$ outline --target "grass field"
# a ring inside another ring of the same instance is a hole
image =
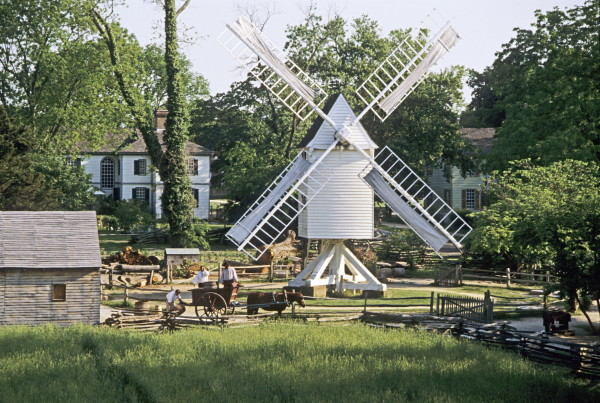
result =
[[[12,402],[119,401],[178,402],[198,401],[219,402],[397,402],[407,401],[430,402],[566,402],[597,402],[600,397],[597,385],[570,377],[565,369],[536,365],[514,354],[446,336],[410,331],[383,331],[358,324],[347,326],[319,326],[277,321],[250,328],[215,330],[187,330],[169,334],[140,334],[104,328],[77,326],[64,329],[53,327],[0,327],[0,401]]]

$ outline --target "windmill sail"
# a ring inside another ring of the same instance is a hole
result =
[[[408,35],[394,51],[384,60],[358,89],[357,94],[362,101],[367,105],[366,111],[372,109],[382,122],[390,115],[419,84],[428,76],[430,68],[438,62],[458,41],[459,37],[455,30],[447,23],[436,35],[431,38],[427,36],[427,31],[421,30],[415,39]]]
[[[458,249],[462,248],[461,243],[472,229],[450,206],[446,203],[410,168],[388,147],[384,147],[376,156],[374,164],[366,169],[361,176],[386,203],[395,212],[426,242],[437,252],[445,244],[449,241]]]
[[[245,17],[240,17],[234,23],[226,25],[233,35],[228,35],[226,30],[219,38],[219,42],[226,49],[270,91],[302,120],[306,119],[313,111],[315,105],[319,103],[318,99],[326,95],[319,85],[306,74],[291,60],[267,38]],[[264,64],[260,64],[253,54],[257,56]]]
[[[251,207],[225,235],[236,244],[239,250],[243,250],[249,255],[254,258],[252,251],[262,254],[267,246],[272,245],[304,208],[321,190],[329,180],[333,174],[325,165],[314,166],[299,153],[295,159],[288,166],[264,192]]]

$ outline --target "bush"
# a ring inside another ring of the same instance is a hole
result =
[[[153,214],[148,210],[147,205],[136,200],[122,200],[117,202],[113,214],[117,221],[120,229],[127,232],[145,227],[152,227],[156,225],[156,220]]]
[[[428,246],[424,242],[418,235],[411,230],[405,229],[394,229],[387,238],[384,239],[381,251],[382,254],[387,255],[395,255],[394,258],[397,259],[398,255],[406,255],[406,259],[410,269],[415,269],[418,262],[418,258],[426,255]]]

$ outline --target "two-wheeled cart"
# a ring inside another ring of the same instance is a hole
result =
[[[236,300],[238,292],[239,285],[235,285],[234,287],[216,288],[198,288],[192,289],[192,304],[195,308],[196,315],[200,318],[203,316],[216,317],[234,313],[235,309],[238,304]]]

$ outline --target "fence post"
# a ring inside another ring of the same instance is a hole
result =
[[[546,282],[549,283],[550,281],[550,271],[546,271]]]
[[[440,297],[438,292],[437,297],[437,299],[436,314],[437,315],[439,316],[440,314]]]
[[[128,288],[129,287],[125,286],[124,291],[124,303],[127,303],[128,301]]]
[[[484,305],[485,315],[486,321],[491,322],[493,319],[493,304],[491,298],[491,294],[489,290],[487,290],[484,295]]]
[[[434,296],[434,291],[431,292],[430,305],[430,315],[434,314],[433,313]]]
[[[364,306],[363,313],[366,314],[367,310],[367,306],[368,292],[367,290],[363,290],[364,298]]]
[[[269,281],[273,281],[274,273],[274,260],[272,260],[269,267]]]
[[[292,302],[291,304],[292,316],[295,316],[295,302]]]
[[[506,271],[507,278],[506,285],[507,283],[507,288],[510,288],[511,284],[510,282],[511,274],[510,268],[507,268]]]
[[[112,289],[113,281],[113,268],[111,267],[108,272],[108,279],[109,289]]]

